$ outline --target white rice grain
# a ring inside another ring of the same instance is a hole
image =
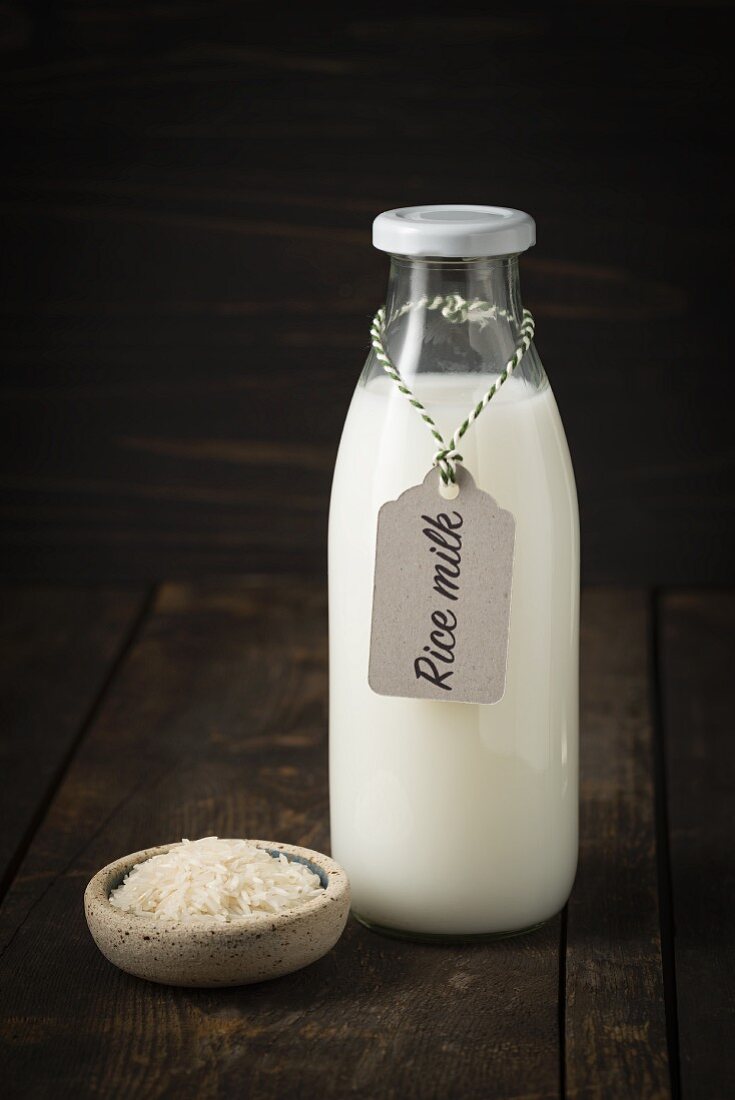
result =
[[[279,914],[318,896],[322,888],[319,877],[303,864],[291,861],[281,852],[276,856],[243,840],[232,840],[207,837],[196,841],[183,840],[165,853],[154,856],[134,866],[120,885],[110,895],[110,903],[118,909],[137,916],[186,923],[224,922],[249,918],[258,914]]]

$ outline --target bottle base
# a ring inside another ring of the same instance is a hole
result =
[[[406,941],[440,945],[484,943],[521,936],[532,933],[541,928],[548,922],[544,920],[522,928],[505,931],[489,933],[454,934],[412,932],[407,930],[393,928],[376,923],[351,909],[351,914],[358,922],[371,931],[390,938]]]

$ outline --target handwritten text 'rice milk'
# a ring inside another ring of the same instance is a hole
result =
[[[453,511],[454,521],[447,513],[441,513],[433,517],[422,514],[421,519],[428,525],[422,532],[430,544],[427,550],[435,556],[434,565],[433,590],[446,600],[456,603],[459,595],[462,537],[458,532],[464,521],[460,513]],[[450,679],[454,674],[454,669],[445,667],[454,665],[458,618],[450,607],[433,610],[430,617],[433,628],[428,636],[430,644],[422,646],[426,656],[417,657],[414,662],[415,678],[424,678],[442,690],[451,691]]]

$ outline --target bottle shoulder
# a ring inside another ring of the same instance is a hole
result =
[[[425,355],[421,354],[411,357],[404,355],[393,360],[396,370],[406,386],[422,400],[420,390],[428,388],[436,388],[433,384],[442,379],[448,380],[439,384],[449,392],[460,389],[475,390],[485,385],[489,387],[495,381],[507,370],[512,356],[477,355],[470,362],[450,356]],[[522,359],[512,370],[512,378],[522,385],[525,395],[529,396],[549,387],[549,380],[536,347],[532,342]],[[380,380],[389,378],[385,368],[371,348],[359,378],[357,388],[380,384]]]

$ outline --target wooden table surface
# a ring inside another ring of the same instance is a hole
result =
[[[581,853],[576,887],[565,912],[533,935],[478,947],[420,946],[381,938],[351,921],[337,947],[315,966],[272,983],[225,991],[189,991],[150,985],[115,970],[97,951],[85,926],[82,890],[96,869],[119,855],[165,841],[208,834],[268,837],[328,850],[326,596],[314,582],[252,578],[164,584],[151,591],[133,588],[15,589],[4,592],[2,686],[4,704],[0,849],[3,901],[0,913],[1,1071],[4,1096],[247,1097],[481,1098],[731,1096],[735,1077],[732,823],[733,763],[728,675],[735,659],[735,594],[709,591],[587,591],[583,599]]]

